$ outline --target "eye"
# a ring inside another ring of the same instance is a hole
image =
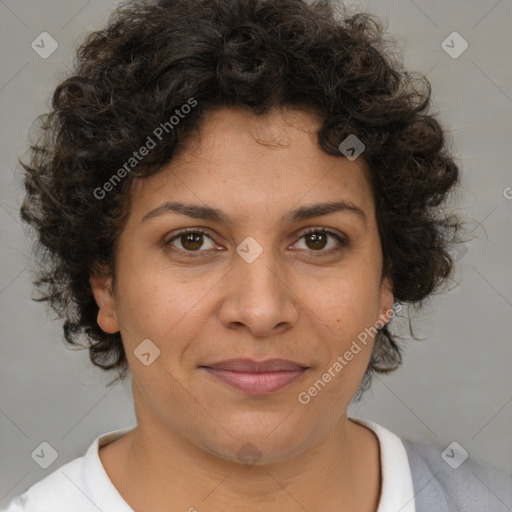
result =
[[[211,242],[210,247],[206,247],[206,251],[213,248],[213,241],[209,235],[204,231],[197,229],[188,229],[180,232],[165,243],[166,246],[171,245],[184,252],[204,252],[199,250],[204,246],[204,237],[208,238]],[[173,245],[174,240],[182,247]]]
[[[304,239],[305,247],[297,247],[303,249],[310,250],[314,252],[325,252],[323,253],[335,252],[342,249],[348,245],[347,239],[333,232],[320,228],[311,228],[303,234],[299,240]],[[332,246],[328,247],[330,238],[338,241],[338,244],[330,242]],[[324,250],[327,246],[329,250]]]

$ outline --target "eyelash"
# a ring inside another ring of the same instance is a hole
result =
[[[317,250],[319,251],[310,250],[310,252],[319,254],[312,257],[320,257],[325,254],[331,254],[339,252],[348,246],[348,240],[344,237],[324,228],[314,228],[309,228],[309,229],[300,236],[298,240],[302,239],[308,235],[315,233],[326,234],[331,236],[338,240],[339,244],[338,246],[329,250]],[[170,246],[172,242],[184,235],[189,234],[189,233],[203,235],[213,240],[209,233],[199,228],[187,228],[179,232],[170,239],[163,243],[165,247]],[[190,251],[173,248],[188,257],[198,257],[203,252],[209,252],[204,250]]]

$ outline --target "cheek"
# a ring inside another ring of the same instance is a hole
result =
[[[190,340],[196,337],[212,314],[207,294],[208,290],[212,288],[218,280],[184,278],[184,272],[170,271],[168,267],[162,268],[157,264],[151,265],[140,260],[138,265],[136,259],[132,258],[120,272],[119,298],[117,302],[117,310],[122,331],[124,344],[133,350],[145,339],[150,339],[159,347],[163,361],[170,357],[175,358],[187,351]],[[169,365],[175,367],[175,362],[169,361]],[[172,345],[172,351],[168,350]]]
[[[368,281],[368,277],[361,277],[352,272],[350,276],[333,279],[331,285],[321,293],[317,293],[314,297],[310,297],[309,303],[317,315],[343,345],[350,339],[356,338],[365,328],[374,324],[377,318],[379,309],[379,290],[375,283]]]
[[[200,297],[190,291],[190,289],[184,290],[174,284],[167,286],[161,281],[152,285],[148,282],[143,286],[135,287],[125,301],[122,302],[121,312],[125,325],[132,331],[139,336],[154,338],[157,343],[164,343],[171,338],[176,337],[178,332],[182,334],[193,326],[198,326],[199,322],[197,316],[200,306]]]
[[[174,373],[182,371],[182,367],[193,355],[194,341],[205,328],[205,324],[212,316],[211,296],[207,293],[219,282],[219,277],[211,272],[193,276],[176,266],[172,267],[162,255],[154,253],[148,254],[132,246],[126,245],[118,269],[118,297],[116,301],[117,312],[123,340],[134,373],[144,380],[146,367],[141,368],[135,352],[144,340],[149,339],[159,350],[159,364],[148,368],[154,369],[161,365]]]

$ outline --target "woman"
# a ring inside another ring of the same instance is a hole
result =
[[[93,32],[78,51],[75,72],[59,85],[30,162],[25,164],[27,193],[21,217],[38,231],[40,245],[52,255],[36,283],[44,292],[44,297],[65,319],[65,338],[72,344],[85,332],[92,362],[105,370],[120,369],[119,379],[131,372],[137,428],[117,430],[96,438],[85,455],[61,467],[12,502],[7,511],[149,511],[314,510],[345,512],[508,510],[509,476],[465,458],[456,446],[449,450],[450,465],[441,457],[442,447],[403,440],[377,423],[346,416],[349,403],[369,387],[373,372],[389,373],[401,364],[400,350],[388,326],[401,303],[418,304],[448,279],[454,264],[448,253],[462,223],[441,208],[460,178],[438,121],[428,111],[430,91],[428,81],[417,82],[384,50],[381,26],[369,14],[339,15],[325,1],[310,5],[297,0],[177,0],[128,3],[117,10],[104,30]]]

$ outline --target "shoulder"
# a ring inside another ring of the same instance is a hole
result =
[[[401,438],[409,460],[415,494],[417,512],[434,510],[450,512],[454,511],[475,512],[510,512],[512,505],[512,475],[472,458],[460,444],[452,443],[447,447],[425,441],[417,441]]]
[[[0,512],[68,512],[72,510],[76,512],[97,512],[98,508],[88,495],[88,484],[87,479],[90,475],[91,467],[90,455],[88,463],[88,455],[91,451],[90,447],[87,453],[61,466],[51,473],[31,486],[28,490],[13,499],[6,508],[1,510]]]
[[[99,447],[119,438],[134,428],[132,427],[124,427],[98,436],[89,447],[85,454],[63,465],[33,485],[21,495],[15,497],[1,512],[71,512],[96,512],[101,509],[100,504],[106,508],[110,507],[118,512],[131,510],[123,501],[113,486],[104,470],[98,454]]]
[[[79,457],[65,464],[34,484],[22,494],[14,498],[2,512],[68,512],[72,509],[75,512],[89,512],[98,509],[86,497],[81,491],[82,469],[84,457]]]

